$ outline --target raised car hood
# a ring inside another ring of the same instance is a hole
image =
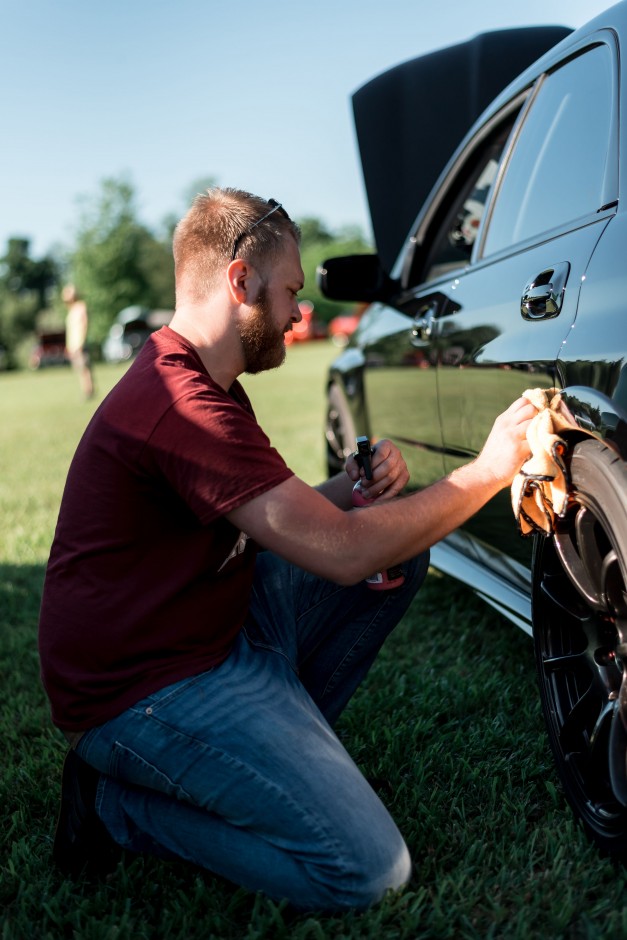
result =
[[[357,137],[371,219],[378,253],[385,271],[389,273],[424,201],[453,153],[474,122],[496,96],[518,75],[572,31],[568,27],[549,26],[512,29],[482,34],[466,42],[422,56],[391,69],[372,80],[355,92],[352,99]]]

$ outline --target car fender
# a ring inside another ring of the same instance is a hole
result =
[[[589,387],[572,386],[561,391],[562,399],[576,422],[571,431],[567,431],[565,435],[570,442],[580,439],[585,431],[610,445],[623,459],[627,462],[627,415],[614,400]]]

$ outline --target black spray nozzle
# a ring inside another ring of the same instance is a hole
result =
[[[367,480],[372,480],[372,475],[371,456],[373,452],[369,439],[365,436],[356,437],[357,449],[354,456],[359,467],[364,469],[365,476]]]

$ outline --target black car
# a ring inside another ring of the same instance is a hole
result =
[[[498,31],[406,63],[370,81],[353,96],[353,109],[378,255],[328,259],[319,270],[320,285],[328,297],[370,304],[356,332],[329,372],[327,431],[329,472],[339,469],[358,435],[395,440],[408,462],[414,488],[425,486],[477,455],[497,414],[528,388],[557,388],[574,419],[565,456],[571,480],[567,508],[551,536],[521,537],[505,491],[431,552],[434,566],[469,585],[506,617],[533,635],[542,704],[557,765],[569,801],[598,845],[610,854],[627,858],[627,211],[627,3],[623,1],[575,32],[563,27]]]

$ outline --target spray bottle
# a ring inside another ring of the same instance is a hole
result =
[[[398,587],[404,583],[404,574],[400,565],[396,565],[374,574],[365,579],[368,587],[373,590],[388,590]],[[371,457],[374,452],[366,435],[356,438],[357,450],[354,455],[358,466],[363,469],[366,479],[372,480],[372,474]],[[361,479],[355,483],[352,493],[352,502],[354,507],[364,507],[372,504],[373,500],[364,497],[361,485]]]

